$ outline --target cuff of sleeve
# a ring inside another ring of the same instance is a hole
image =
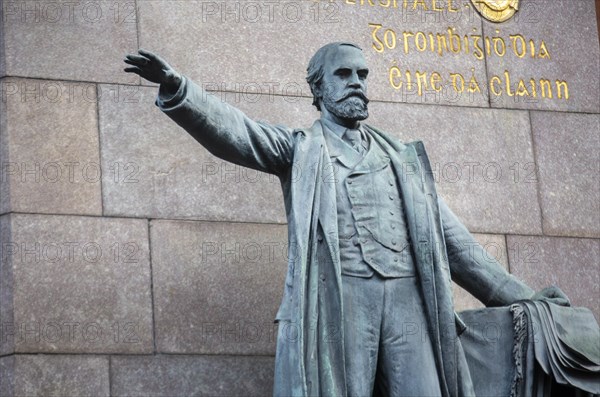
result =
[[[510,275],[506,282],[503,285],[493,292],[486,306],[504,306],[522,300],[528,300],[534,295],[534,291],[526,285],[518,280],[514,276]]]
[[[162,86],[160,86],[157,98],[155,104],[162,110],[168,110],[175,107],[180,104],[183,100],[186,94],[187,83],[187,79],[182,75],[182,81],[176,93],[172,95],[169,95],[163,91]]]

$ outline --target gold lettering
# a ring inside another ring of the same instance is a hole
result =
[[[480,44],[481,44],[481,39],[483,38],[479,35],[473,35],[474,39],[474,47],[475,47],[474,51],[474,55],[477,59],[482,60],[484,59],[484,54],[483,49]]]
[[[421,52],[425,51],[427,48],[427,40],[425,34],[422,32],[417,32],[415,36],[415,44],[416,46],[418,51]]]
[[[525,40],[523,36],[519,34],[515,35],[511,35],[509,36],[512,41],[512,45],[514,53],[520,58],[524,58],[526,54],[527,51],[526,44]]]
[[[472,93],[477,92],[481,92],[479,84],[474,75],[474,69],[472,69],[472,73],[473,73],[469,83],[469,92]]]
[[[356,4],[356,0],[345,0],[346,2],[346,4]]]
[[[421,5],[421,6],[425,12],[426,11],[428,10],[427,6],[424,1],[425,0],[414,0],[413,7],[414,11],[415,10],[417,9],[417,5]]]
[[[435,11],[443,11],[443,9],[438,7],[437,5],[437,1],[436,0],[432,0],[432,10]]]
[[[448,28],[449,45],[450,49],[453,53],[457,53],[461,52],[461,43],[460,36],[454,33],[452,28]],[[456,42],[456,47],[455,45]]]
[[[501,57],[505,55],[506,47],[503,38],[499,37],[492,38],[493,42],[494,50],[497,55]],[[498,48],[498,44],[501,44],[500,49]]]
[[[418,88],[418,95],[422,97],[423,91],[423,85],[426,91],[427,89],[427,82],[426,77],[427,73],[425,72],[419,72],[417,69],[416,74],[416,76]]]
[[[544,98],[548,98],[552,99],[553,98],[553,94],[550,80],[546,79],[540,79],[540,84],[542,92],[542,97]]]
[[[505,71],[504,74],[505,76],[506,92],[508,96],[513,97],[514,95],[511,90],[511,85],[510,76],[508,71]]]
[[[489,37],[485,37],[485,42],[486,52],[489,57],[491,54],[491,46]]]
[[[392,87],[396,89],[401,89],[403,82],[402,84],[401,77],[401,73],[400,69],[396,66],[392,66],[389,71],[389,81]],[[397,83],[395,82],[398,81]]]
[[[428,34],[430,46],[431,53],[435,51],[435,39],[433,33],[429,32]]]
[[[461,74],[455,73],[451,73],[452,81],[453,86],[456,92],[460,93],[464,92],[465,83],[464,78]],[[458,88],[457,83],[459,77],[460,79],[460,91]]]
[[[490,81],[490,86],[491,90],[494,95],[499,96],[502,94],[501,87],[501,79],[497,76],[493,76],[491,80]],[[497,91],[496,89],[499,85],[500,86],[500,91]],[[496,86],[496,82],[498,85],[498,86]]]
[[[373,42],[372,46],[375,51],[380,53],[384,52],[384,47],[383,43],[379,37],[377,35],[377,31],[378,31],[382,28],[382,24],[377,24],[369,23],[369,27],[373,28],[372,34]]]
[[[529,93],[526,87],[525,82],[521,79],[519,82],[517,89],[516,95],[519,96],[529,96]]]
[[[535,58],[535,44],[533,40],[530,40],[529,43],[530,44],[531,56],[533,58]]]
[[[536,82],[533,78],[531,79],[530,80],[530,86],[533,98],[537,98],[537,93]]]
[[[408,90],[411,91],[412,91],[413,87],[412,82],[412,77],[409,70],[407,70],[405,74],[406,75],[407,85],[406,85]]]
[[[566,81],[556,80],[557,94],[559,99],[563,99],[563,89],[564,91],[564,96],[565,100],[569,100],[569,90],[568,85]]]
[[[464,45],[463,45],[465,52],[465,54],[469,54],[469,39],[467,35],[465,35],[464,38]]]
[[[391,0],[380,0],[379,3],[382,7],[386,8],[390,7],[391,3]],[[394,0],[394,5],[396,1],[397,0]]]
[[[433,89],[437,92],[438,92],[442,90],[442,86],[438,84],[440,83],[442,79],[440,74],[437,72],[433,72],[431,75],[430,80],[430,84]]]
[[[441,56],[442,56],[445,49],[447,52],[447,43],[445,34],[441,34],[437,33],[438,55]]]
[[[396,46],[396,32],[391,29],[387,29],[384,34],[384,42],[388,49],[394,49]]]
[[[404,50],[406,54],[408,54],[409,50],[408,44],[409,46],[408,38],[413,36],[415,35],[411,32],[405,32],[407,31],[403,32]]]
[[[549,59],[550,59],[550,55],[548,50],[544,41],[542,41],[538,57],[544,59],[544,58]]]
[[[454,8],[452,7],[453,3],[453,0],[448,0],[448,10],[451,12],[458,12],[459,10],[460,9]]]

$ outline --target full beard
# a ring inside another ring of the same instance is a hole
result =
[[[365,101],[361,98],[356,96],[351,96],[340,101],[336,101],[326,94],[323,98],[323,104],[328,111],[339,118],[355,121],[361,121],[368,118],[368,110],[367,101]]]

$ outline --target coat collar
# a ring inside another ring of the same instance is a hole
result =
[[[353,169],[363,158],[360,154],[353,149],[345,142],[341,139],[337,133],[333,132],[324,124],[323,135],[332,161],[336,160],[339,161],[348,168]]]

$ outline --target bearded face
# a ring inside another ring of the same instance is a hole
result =
[[[326,55],[323,68],[323,76],[316,90],[318,94],[322,109],[327,111],[338,119],[352,122],[364,120],[368,117],[368,110],[367,105],[369,101],[366,96],[367,88],[367,76],[369,72],[361,50],[350,46],[340,46]]]
[[[368,118],[368,103],[369,101],[365,94],[360,90],[352,89],[344,90],[341,94],[337,93],[335,89],[329,89],[326,86],[323,91],[322,104],[330,113],[342,119],[357,121],[361,121]]]

